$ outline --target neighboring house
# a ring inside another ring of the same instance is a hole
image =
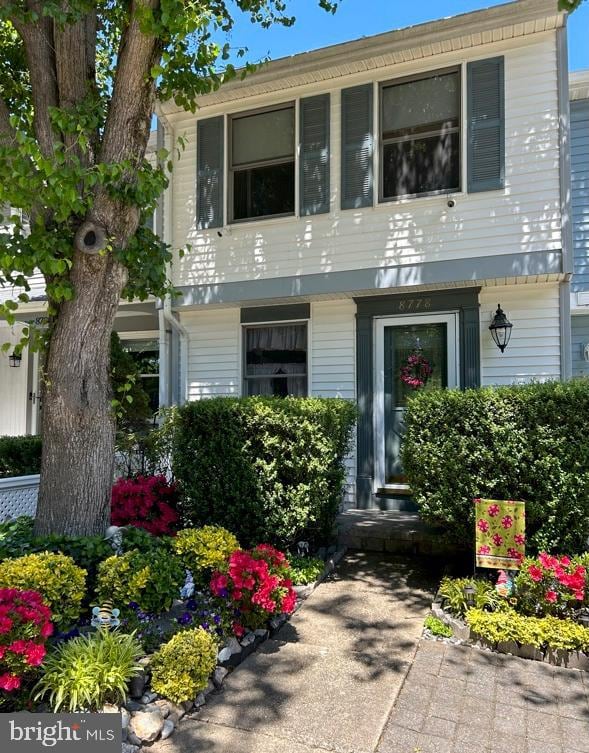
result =
[[[574,255],[574,272],[571,287],[572,376],[589,376],[589,69],[572,74],[570,78],[571,157],[572,226]]]
[[[425,388],[474,386],[570,377],[570,225],[568,87],[565,15],[557,12],[555,0],[522,0],[505,5],[379,35],[272,62],[244,80],[231,82],[201,100],[196,116],[167,103],[159,107],[159,137],[169,148],[180,135],[188,140],[162,202],[164,239],[176,249],[190,244],[191,250],[173,263],[173,279],[182,296],[160,309],[160,402],[225,395],[275,394],[337,396],[357,401],[360,413],[355,451],[349,459],[348,503],[369,507],[404,489],[399,454],[403,409],[411,390],[400,377],[409,356],[418,351],[434,369]],[[495,345],[488,329],[499,302],[513,324],[511,341],[503,354]]]

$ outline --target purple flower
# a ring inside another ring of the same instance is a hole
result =
[[[178,619],[178,623],[182,625],[186,625],[190,623],[192,621],[192,617],[191,613],[187,611],[182,614]]]
[[[213,618],[213,620],[216,625],[220,625],[221,621],[221,617],[219,615],[215,615]]]
[[[219,595],[223,598],[227,598],[229,594],[228,590],[225,588],[221,589],[220,588]]]
[[[195,611],[197,608],[197,603],[195,599],[191,598],[186,603],[186,608],[191,611]]]
[[[208,630],[209,628],[209,623],[205,621],[206,622],[201,623],[200,627],[204,629],[204,630]]]

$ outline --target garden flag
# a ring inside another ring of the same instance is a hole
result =
[[[476,560],[476,567],[518,570],[525,555],[525,503],[520,501],[483,499],[475,498]]]

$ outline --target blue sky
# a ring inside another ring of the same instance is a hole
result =
[[[269,55],[272,59],[313,49],[431,20],[501,4],[492,0],[446,0],[442,2],[431,0],[414,0],[408,3],[397,0],[343,0],[335,16],[328,15],[318,7],[316,0],[289,0],[289,10],[298,20],[292,28],[273,27],[265,31],[244,18],[239,20],[232,35],[231,44],[236,47],[248,46],[248,60],[259,60]],[[569,50],[570,70],[589,68],[589,0],[569,18]]]

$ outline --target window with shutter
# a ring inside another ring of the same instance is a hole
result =
[[[454,69],[419,76],[383,85],[381,89],[380,111],[381,129],[381,196],[383,200],[443,191],[455,191],[460,189],[460,97],[461,83],[460,70]]]
[[[199,120],[197,124],[197,225],[199,229],[222,227],[224,223],[223,214],[224,131],[223,115],[211,118]]]
[[[372,206],[373,201],[373,89],[372,83],[341,90],[341,205],[342,209]]]
[[[329,212],[330,192],[330,150],[329,146],[330,130],[330,94],[325,94],[301,99],[300,104],[300,215],[313,215]]]
[[[468,148],[468,192],[474,192],[501,189],[504,185],[505,158],[504,135],[504,57],[497,57],[468,63],[467,70]]]
[[[231,198],[230,203],[232,220],[236,221],[293,214],[295,207],[295,156],[294,152],[295,132],[294,105],[290,103],[276,108],[232,116],[230,123],[230,135],[231,153],[230,162]]]

